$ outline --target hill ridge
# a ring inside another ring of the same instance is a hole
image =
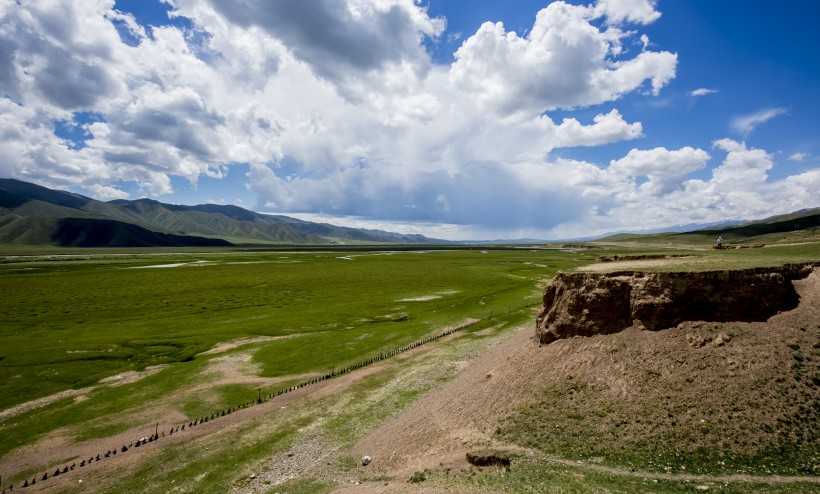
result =
[[[0,179],[0,243],[57,245],[62,246],[85,245],[92,237],[94,246],[115,246],[101,240],[118,238],[116,246],[169,245],[184,246],[251,244],[328,244],[341,243],[430,244],[447,242],[423,236],[337,226],[325,223],[315,223],[279,215],[262,214],[233,205],[205,204],[191,206],[165,203],[152,199],[99,201],[79,194],[51,189],[15,179]],[[207,242],[202,238],[210,238],[219,241]]]

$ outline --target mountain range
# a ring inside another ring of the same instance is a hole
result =
[[[51,189],[15,179],[0,179],[0,243],[86,247],[163,247],[297,244],[322,245],[357,243],[418,244],[446,243],[446,241],[418,235],[408,235],[377,230],[359,229],[305,221],[285,216],[261,214],[237,206],[210,204],[191,206],[166,204],[152,199],[100,201],[74,193]]]
[[[231,205],[208,204],[192,206],[167,204],[151,199],[100,201],[79,194],[51,189],[15,179],[0,179],[0,244],[68,246],[78,247],[185,247],[257,245],[423,244],[504,243],[513,244],[546,242],[533,239],[463,242],[453,242],[416,235],[409,235],[378,230],[360,229],[306,221],[286,216],[262,214]],[[624,241],[667,242],[671,239],[700,238],[704,243],[719,235],[730,241],[766,240],[764,236],[808,228],[813,236],[820,223],[820,207],[748,222],[738,220],[719,223],[681,226],[667,229],[663,232],[626,232],[597,238],[602,241]]]

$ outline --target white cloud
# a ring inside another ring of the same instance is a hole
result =
[[[651,44],[652,44],[646,34],[642,34],[639,38],[639,39],[641,43],[643,51],[644,50],[648,49]]]
[[[729,218],[752,219],[789,212],[817,205],[816,191],[820,186],[820,170],[814,170],[775,181],[769,180],[768,171],[774,167],[773,156],[762,149],[750,148],[744,143],[729,139],[721,139],[714,142],[715,149],[726,153],[719,165],[714,168],[709,179],[688,178],[707,160],[705,151],[689,148],[671,151],[662,148],[646,151],[632,150],[623,158],[613,161],[607,170],[588,164],[575,163],[575,168],[584,172],[581,180],[570,182],[598,194],[606,194],[594,202],[599,206],[584,213],[580,220],[583,228],[569,222],[550,229],[550,235],[556,237],[570,237],[585,234],[629,230],[661,228],[670,226],[719,221]],[[674,186],[661,190],[652,186],[654,174],[658,174]],[[650,177],[649,181],[639,184],[629,177],[645,175]]]
[[[647,177],[648,181],[639,187],[655,196],[664,194],[681,187],[682,177],[705,167],[710,156],[703,150],[687,147],[671,151],[661,147],[649,150],[632,149],[626,156],[618,160],[611,160],[609,172],[626,177]]]
[[[714,89],[703,88],[699,88],[689,92],[688,94],[693,97],[699,97],[707,95],[712,94],[718,93],[718,90]]]
[[[778,116],[785,114],[787,110],[786,108],[778,107],[761,110],[752,114],[735,117],[731,123],[731,127],[735,132],[746,135],[750,133],[758,126]]]
[[[0,99],[0,175],[33,181],[52,186],[78,185],[85,183],[105,183],[114,179],[112,172],[100,158],[99,154],[88,148],[72,150],[68,143],[55,137],[53,131],[53,124],[49,115],[36,109],[19,105],[7,99]]]
[[[748,149],[745,143],[727,139],[721,139],[714,142],[714,147],[726,151],[728,154],[722,165],[713,170],[713,183],[731,185],[739,188],[746,185],[759,184],[766,181],[767,173],[773,166],[772,156],[768,153],[761,149]]]
[[[429,57],[421,42],[424,38],[438,38],[444,30],[446,23],[443,19],[430,18],[425,11],[410,0],[359,0],[346,2],[335,0],[319,0],[308,2],[271,2],[260,0],[245,0],[239,7],[235,2],[226,0],[176,0],[179,15],[188,16],[210,30],[215,23],[226,24],[247,32],[256,28],[285,47],[293,57],[307,64],[316,75],[331,82],[347,97],[358,100],[379,87],[385,72],[401,72],[405,81],[423,77],[431,67]]]
[[[552,3],[538,13],[533,27],[524,38],[506,30],[501,23],[484,23],[475,34],[467,38],[455,54],[456,60],[450,71],[450,83],[457,89],[471,94],[483,108],[503,116],[519,113],[534,115],[547,110],[592,105],[614,100],[650,81],[653,94],[657,93],[675,74],[677,55],[667,52],[642,52],[632,59],[615,60],[609,55],[620,48],[620,40],[630,34],[614,30],[602,31],[590,23],[605,10],[592,10],[582,6],[573,6],[560,1]]]
[[[610,164],[610,170],[621,175],[636,177],[640,176],[661,177],[668,176],[679,177],[703,168],[710,156],[704,151],[687,146],[678,150],[671,151],[661,147],[649,150],[632,149],[625,157],[618,160],[613,160]]]
[[[606,114],[600,114],[593,118],[594,125],[583,126],[575,119],[564,119],[561,125],[557,127],[556,147],[592,146],[639,138],[642,134],[642,125],[638,122],[630,124],[624,121],[619,111],[615,109]]]
[[[119,49],[119,36],[110,21],[104,18],[104,13],[111,8],[112,1],[90,0],[86,2],[51,1],[11,5],[0,19],[0,45],[6,55],[0,62],[4,75],[0,80],[0,94],[9,95],[15,102],[41,107],[54,114],[64,117],[71,111],[92,108],[120,95],[125,88],[109,67],[125,54]]]
[[[803,161],[810,156],[808,153],[800,152],[796,152],[792,154],[787,158],[791,161],[801,162]]]
[[[612,23],[622,23],[627,21],[642,24],[650,24],[659,18],[661,14],[655,10],[656,0],[598,0],[595,9],[596,13],[601,16],[606,16],[608,21]]]
[[[777,201],[774,205],[775,213],[786,213],[809,207],[817,206],[817,191],[820,190],[820,169],[815,169],[794,176],[790,176],[773,186],[778,188],[780,193],[772,199]]]
[[[92,184],[85,187],[95,197],[101,200],[108,201],[118,199],[127,199],[130,197],[128,192],[124,191],[112,186],[101,185],[97,184]]]
[[[267,190],[255,184],[261,203],[272,201],[292,209],[328,208],[361,210],[368,202],[331,200],[335,195],[348,196],[366,186],[377,200],[398,184],[420,196],[407,201],[408,214],[445,204],[438,193],[432,205],[419,206],[428,197],[417,189],[432,181],[462,177],[474,162],[504,176],[504,164],[540,162],[556,147],[598,145],[641,136],[641,123],[625,121],[617,109],[597,116],[590,124],[568,117],[557,125],[537,106],[510,122],[500,121],[476,108],[472,94],[451,85],[450,67],[434,67],[420,41],[441,35],[445,20],[429,18],[424,10],[407,0],[328,2],[274,7],[253,0],[236,10],[220,0],[175,0],[174,15],[191,19],[195,25],[190,33],[171,26],[152,27],[149,34],[128,15],[115,11],[111,0],[80,2],[58,1],[12,6],[1,27],[0,41],[9,45],[15,56],[0,62],[11,65],[2,90],[20,97],[6,122],[11,133],[24,138],[3,140],[8,173],[58,186],[84,186],[107,198],[111,181],[135,182],[143,192],[155,195],[172,193],[170,176],[184,177],[193,184],[202,174],[219,177],[231,162],[249,162],[270,169],[284,183]],[[596,96],[564,99],[572,106],[610,99],[642,83],[642,74],[631,83],[616,79],[608,89],[607,71],[627,75],[635,59],[610,70],[606,54],[621,35],[600,31],[589,23],[590,11],[560,4],[540,14],[530,35],[557,43],[555,56],[563,56],[561,36],[576,36],[587,47],[598,44],[597,76],[564,72],[572,79],[586,79]],[[99,113],[99,122],[84,125],[88,135],[80,150],[54,136],[53,120],[82,126],[82,117],[76,110]],[[113,21],[125,26],[133,39],[122,41]],[[59,78],[67,81],[65,91],[51,91]],[[75,78],[101,84],[73,85]],[[325,27],[317,32],[311,28],[320,19]],[[459,187],[450,187],[446,194],[459,194]]]

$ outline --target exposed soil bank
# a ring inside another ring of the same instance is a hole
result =
[[[524,460],[571,467],[560,475],[581,477],[591,469],[620,477],[640,477],[648,482],[634,492],[647,492],[655,481],[698,482],[715,491],[814,492],[800,481],[820,486],[817,391],[813,377],[820,374],[820,267],[792,284],[800,300],[798,307],[760,322],[719,322],[687,321],[665,331],[642,331],[636,326],[616,334],[560,340],[540,346],[529,323],[492,342],[451,381],[419,398],[414,404],[368,433],[352,447],[351,457],[371,456],[372,463],[354,470],[365,484],[341,483],[333,493],[487,493],[563,491],[561,476],[555,476],[556,486],[534,483],[522,489],[519,466]],[[481,472],[471,468],[465,454],[484,451],[513,454],[510,473],[492,466]],[[424,472],[431,476],[421,484],[407,482],[414,474]],[[482,477],[510,475],[497,484],[481,483]],[[684,486],[659,488],[669,492],[685,491]],[[768,489],[762,484],[796,484]],[[591,485],[586,490],[611,491]]]
[[[575,272],[558,274],[545,289],[542,308],[536,319],[536,332],[538,340],[543,344],[570,337],[617,333],[634,325],[653,331],[674,327],[684,321],[745,322],[764,321],[779,312],[794,309],[799,304],[799,297],[791,281],[806,278],[818,263],[784,265],[780,267],[698,272],[650,272],[630,271],[606,273]]]

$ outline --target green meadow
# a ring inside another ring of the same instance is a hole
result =
[[[330,372],[432,335],[468,319],[490,320],[511,313],[523,320],[533,317],[533,307],[539,304],[542,286],[556,271],[592,262],[592,254],[520,248],[503,250],[302,252],[242,251],[159,253],[6,256],[0,261],[0,373],[0,411],[67,390],[87,389],[81,402],[68,397],[0,421],[0,456],[64,426],[77,439],[88,439],[128,429],[130,417],[152,420],[153,404],[160,403],[193,418],[254,399],[258,393],[272,393],[288,384],[288,376]],[[285,380],[260,389],[255,384],[208,384],[206,370],[213,359],[227,355],[202,355],[220,342],[266,337],[242,349],[252,354],[252,375]],[[104,378],[147,369],[159,370],[132,383],[116,386],[98,385]],[[187,389],[209,389],[206,397],[187,393]]]
[[[313,376],[329,373],[441,333],[444,329],[468,321],[478,321],[460,331],[462,336],[401,358],[382,360],[379,371],[351,384],[343,393],[297,401],[235,428],[229,441],[207,435],[166,445],[120,478],[108,478],[105,470],[85,473],[86,485],[65,486],[64,492],[82,492],[94,482],[100,492],[155,492],[158,485],[174,483],[184,492],[220,492],[251,483],[251,474],[271,468],[293,445],[315,436],[331,451],[345,451],[359,438],[433,388],[454,378],[460,370],[458,363],[471,360],[504,339],[506,330],[532,323],[545,285],[559,270],[571,270],[593,263],[599,254],[688,254],[652,269],[704,270],[753,267],[818,260],[820,243],[722,251],[604,245],[595,250],[564,251],[531,247],[416,251],[350,247],[345,250],[205,250],[201,251],[111,250],[30,249],[25,256],[0,251],[0,466],[39,440],[61,436],[73,443],[112,436],[156,423],[165,426],[196,419],[277,392]],[[549,485],[554,492],[617,491],[690,492],[689,480],[638,477],[584,467],[541,464],[537,457],[517,459],[512,471],[417,472],[425,482],[458,491],[463,487],[489,492],[535,492]],[[334,485],[325,478],[307,477],[286,482],[270,492],[327,492]],[[26,471],[2,472],[7,482],[19,483],[55,466],[43,465]],[[754,486],[762,492],[811,492],[815,485],[790,483],[782,489],[775,484]],[[333,457],[333,470],[354,472],[355,458]],[[741,492],[751,483],[720,483],[726,492]],[[56,462],[63,465],[76,460],[72,455]],[[150,477],[156,482],[143,484],[136,480]]]

